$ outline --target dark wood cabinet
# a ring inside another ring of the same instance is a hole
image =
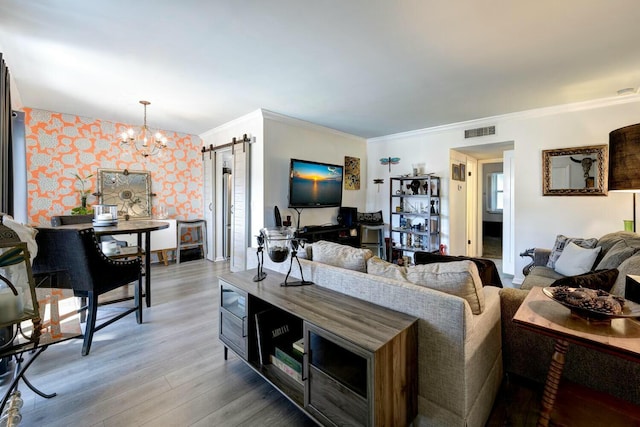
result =
[[[304,227],[296,233],[297,237],[304,238],[307,242],[311,243],[322,240],[333,242],[354,247],[360,247],[360,235],[358,227],[346,227],[338,225],[328,225],[324,226]]]
[[[230,349],[313,419],[324,425],[353,425],[370,426],[411,424],[417,413],[417,318],[388,309],[315,285],[300,287],[280,287],[285,277],[277,272],[267,271],[267,279],[258,283],[251,281],[256,271],[246,271],[221,276],[220,283],[221,297],[219,335],[225,346],[225,352]],[[300,359],[300,371],[280,369],[273,360],[274,354],[265,355],[265,346],[261,334],[266,333],[259,326],[265,317],[268,312],[267,319],[281,331],[300,330],[300,336],[291,337],[290,342],[279,342],[278,347],[290,348],[294,340],[303,339],[304,347]],[[286,318],[289,323],[286,328],[277,327],[279,318]]]

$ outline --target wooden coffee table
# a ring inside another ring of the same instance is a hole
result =
[[[640,323],[638,319],[622,318],[594,322],[572,315],[569,309],[547,297],[540,287],[533,287],[514,316],[513,320],[517,325],[537,333],[545,334],[555,339],[554,353],[552,357],[546,380],[542,401],[542,408],[537,426],[548,426],[558,390],[565,362],[566,353],[570,343],[592,348],[640,363]]]

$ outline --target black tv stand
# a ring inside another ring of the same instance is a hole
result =
[[[351,246],[356,247],[360,247],[360,236],[359,227],[355,226],[349,227],[338,225],[325,225],[321,226],[307,226],[303,227],[296,233],[297,237],[305,239],[307,242],[312,243],[321,240],[329,241]]]

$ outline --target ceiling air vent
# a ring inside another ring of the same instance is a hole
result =
[[[487,126],[489,127],[484,127],[472,129],[465,130],[465,139],[467,138],[471,138],[491,135],[495,135],[495,126]]]

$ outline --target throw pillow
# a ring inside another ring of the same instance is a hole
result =
[[[557,235],[555,243],[552,249],[547,263],[547,267],[555,269],[555,264],[563,250],[568,243],[572,242],[581,247],[589,249],[593,247],[594,249],[598,242],[597,238],[591,238],[587,239],[581,238],[573,238],[567,237],[563,235]]]
[[[9,215],[4,214],[3,219],[3,224],[14,231],[15,231],[21,241],[27,243],[27,248],[29,252],[31,262],[32,264],[34,259],[37,255],[38,249],[35,237],[37,233],[36,229],[30,226],[20,223],[16,221]]]
[[[474,314],[480,314],[484,311],[485,303],[484,294],[481,282],[476,265],[472,261],[466,260],[447,263],[435,263],[424,265],[418,265],[407,268],[406,276],[408,281],[414,284],[426,287],[463,298],[469,303],[471,309]]]
[[[580,287],[592,289],[600,289],[609,292],[615,283],[619,273],[619,271],[615,268],[613,269],[601,270],[587,273],[575,276],[562,278],[557,280],[550,285],[553,287],[561,286],[576,287]]]
[[[406,282],[406,267],[402,266],[392,263],[383,260],[377,256],[374,256],[367,261],[367,273],[373,275],[378,276],[385,277]]]
[[[367,269],[367,260],[373,256],[371,250],[367,249],[356,248],[332,242],[324,241],[313,242],[313,261],[314,261],[338,267],[361,272],[366,273]]]
[[[600,270],[617,268],[622,262],[640,250],[640,246],[635,238],[629,240],[620,240],[611,247],[603,257],[596,267],[596,270]]]
[[[565,276],[573,276],[583,274],[591,271],[601,248],[585,249],[570,241],[564,248],[558,259],[555,263],[555,271]]]

